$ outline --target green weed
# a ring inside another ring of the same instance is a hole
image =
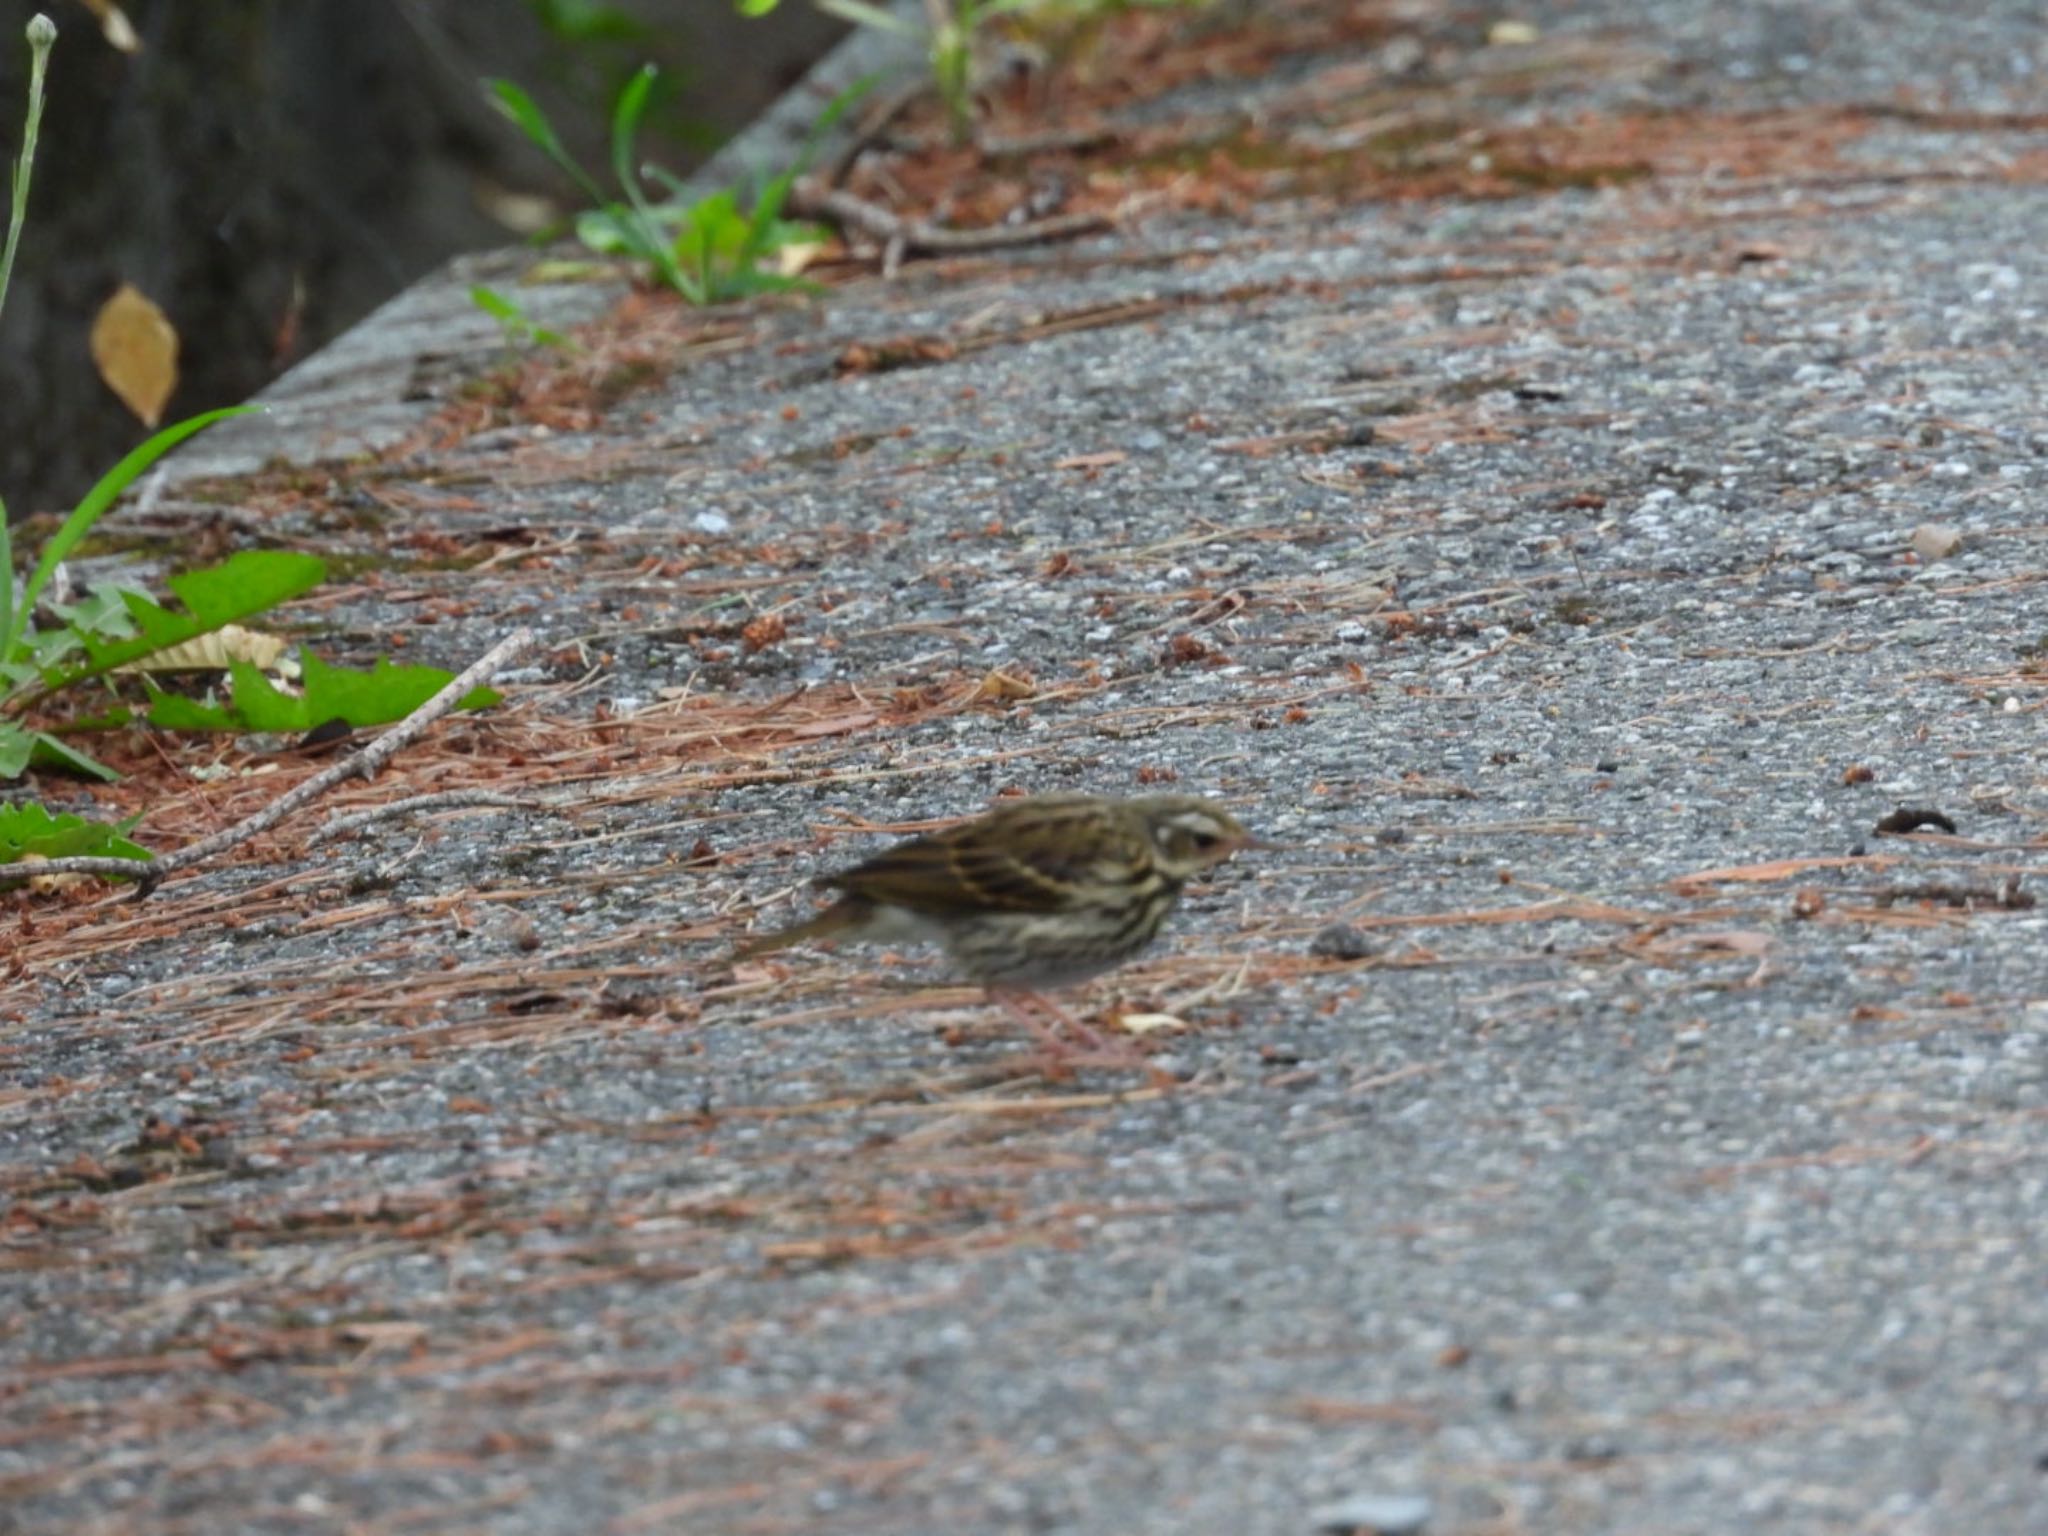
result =
[[[670,196],[659,203],[647,193],[636,151],[639,130],[659,72],[649,65],[638,71],[616,98],[611,119],[611,169],[624,201],[611,198],[568,152],[546,116],[524,89],[504,78],[485,82],[494,101],[529,139],[572,178],[596,206],[576,217],[577,235],[585,246],[604,255],[620,255],[646,264],[660,281],[693,305],[708,305],[775,291],[814,291],[815,284],[764,268],[766,262],[785,246],[822,239],[816,227],[783,219],[780,213],[801,166],[794,166],[767,182],[746,208],[733,188],[691,200],[680,182],[655,168],[647,174],[663,183]]]

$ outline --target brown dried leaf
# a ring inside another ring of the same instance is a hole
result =
[[[1166,649],[1165,664],[1169,666],[1202,662],[1214,666],[1227,664],[1229,659],[1224,653],[1206,644],[1192,634],[1184,631],[1173,636]]]
[[[779,612],[759,616],[748,623],[741,632],[742,643],[748,654],[757,653],[779,643],[788,635],[788,622]]]
[[[835,361],[835,367],[840,374],[877,373],[953,360],[957,350],[953,344],[940,338],[919,336],[894,338],[871,343],[855,342],[844,348]]]
[[[178,336],[160,308],[131,285],[123,284],[98,312],[90,333],[90,351],[103,381],[147,427],[156,428],[177,382]]]

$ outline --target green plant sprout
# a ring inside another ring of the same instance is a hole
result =
[[[517,302],[484,285],[473,285],[469,290],[469,297],[473,305],[498,322],[509,349],[526,345],[537,345],[566,350],[576,350],[574,343],[561,333],[539,325],[531,319]]]
[[[573,178],[595,206],[577,217],[577,235],[585,246],[604,255],[622,255],[647,264],[660,280],[689,303],[702,306],[774,291],[813,291],[816,286],[796,277],[764,269],[764,263],[783,247],[822,238],[815,226],[784,220],[780,213],[801,167],[795,166],[768,181],[744,211],[736,190],[724,189],[690,202],[680,181],[657,170],[649,172],[668,189],[672,200],[658,203],[648,197],[637,160],[635,143],[659,72],[651,64],[639,70],[615,100],[611,123],[611,169],[625,201],[612,200],[566,150],[545,114],[522,88],[506,79],[485,82],[496,104],[536,146]]]

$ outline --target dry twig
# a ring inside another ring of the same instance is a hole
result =
[[[843,183],[862,153],[875,144],[900,116],[931,89],[929,80],[917,79],[902,85],[879,100],[863,114],[861,120],[839,148],[819,166],[816,176],[825,186],[838,187]]]
[[[846,232],[857,233],[882,243],[894,260],[913,253],[954,254],[972,253],[1072,238],[1109,227],[1109,219],[1094,213],[1068,214],[998,226],[960,230],[944,228],[921,219],[906,218],[812,175],[798,179],[789,193],[790,211],[796,216],[830,220]]]
[[[24,877],[76,874],[135,878],[137,900],[145,899],[167,878],[261,834],[328,790],[351,777],[372,778],[381,766],[454,707],[459,700],[486,681],[533,643],[532,631],[522,626],[497,644],[410,715],[380,737],[239,822],[149,862],[107,857],[76,857],[43,861],[22,872]]]
[[[458,789],[418,795],[376,806],[363,811],[333,817],[307,840],[311,846],[353,833],[377,822],[431,810],[474,807],[488,807],[527,811],[545,810],[550,808],[502,792],[480,789]]]

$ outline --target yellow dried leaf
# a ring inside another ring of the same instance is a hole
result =
[[[90,334],[90,351],[103,381],[147,427],[156,428],[177,382],[178,335],[162,311],[136,288],[124,283],[99,311]]]
[[[782,246],[776,251],[775,265],[778,275],[785,277],[797,277],[819,260],[831,249],[829,243],[821,241],[796,241]]]
[[[115,0],[82,0],[83,4],[98,18],[104,39],[110,46],[125,53],[133,54],[141,51],[141,41],[133,26]]]
[[[992,670],[984,676],[976,690],[975,698],[979,700],[1007,701],[1032,698],[1037,691],[1035,685],[1029,678],[998,670]]]
[[[1129,1034],[1141,1036],[1162,1032],[1178,1032],[1188,1029],[1187,1022],[1178,1016],[1162,1012],[1133,1012],[1120,1015],[1115,1019],[1116,1027]]]
[[[45,874],[30,876],[26,882],[27,888],[35,894],[54,894],[74,889],[89,882],[92,877],[79,874]],[[50,862],[46,855],[33,852],[26,852],[14,863],[16,867]]]
[[[289,643],[281,637],[231,624],[166,648],[116,670],[122,672],[226,671],[237,660],[267,671],[277,667]]]
[[[479,177],[472,183],[472,196],[478,207],[489,217],[506,229],[522,237],[537,234],[561,220],[564,211],[555,200],[544,196],[511,189],[485,177]]]

